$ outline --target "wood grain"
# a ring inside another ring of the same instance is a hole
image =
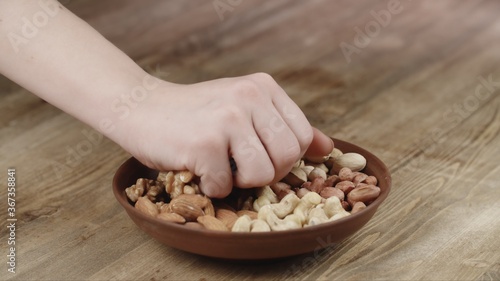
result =
[[[220,20],[211,1],[152,0],[142,1],[93,1],[70,0],[61,2],[84,19],[151,73],[174,82],[189,83],[262,71],[270,73],[304,111],[312,124],[332,136],[356,143],[377,155],[390,167],[393,178],[393,191],[372,220],[359,232],[337,245],[316,253],[263,264],[235,264],[192,255],[161,245],[140,231],[116,202],[111,191],[111,180],[116,169],[129,155],[108,139],[98,139],[80,156],[71,152],[88,143],[91,129],[4,78],[0,78],[0,165],[2,172],[0,220],[6,224],[5,173],[9,166],[17,169],[18,269],[16,274],[6,273],[6,264],[2,266],[1,280],[230,280],[271,280],[289,278],[306,280],[500,280],[500,164],[500,84],[500,25],[498,1],[401,1],[402,12],[392,15],[389,23],[347,62],[339,45],[343,42],[353,44],[357,27],[362,29],[374,19],[372,11],[386,10],[389,1],[284,1],[243,1]],[[476,94],[483,78],[494,82]],[[0,248],[5,259],[7,240],[2,237]],[[3,226],[0,233],[5,238],[8,233]]]

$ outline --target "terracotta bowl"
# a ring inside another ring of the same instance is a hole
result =
[[[154,179],[159,172],[147,168],[134,158],[129,159],[121,165],[114,176],[113,185],[113,191],[118,201],[124,208],[130,217],[138,227],[163,244],[192,253],[212,257],[237,260],[251,260],[274,259],[308,253],[337,243],[359,230],[372,218],[378,208],[388,195],[391,187],[391,179],[389,171],[382,161],[369,152],[355,145],[340,140],[334,139],[336,147],[344,152],[356,152],[364,156],[367,160],[367,165],[364,172],[377,177],[381,191],[380,196],[364,210],[353,215],[331,222],[301,229],[294,230],[262,233],[235,233],[193,229],[147,216],[137,211],[129,202],[124,191],[126,187],[134,184],[137,178],[142,177]]]

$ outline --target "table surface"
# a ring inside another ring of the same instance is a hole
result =
[[[311,254],[263,264],[235,264],[189,254],[160,244],[137,228],[116,201],[111,190],[111,180],[116,169],[130,155],[108,139],[92,138],[95,131],[4,78],[0,78],[0,112],[1,222],[7,225],[6,174],[8,166],[16,169],[17,185],[16,198],[17,226],[16,231],[17,273],[6,272],[7,227],[1,227],[1,280],[72,280],[77,279],[116,280],[240,280],[293,278],[307,280],[500,280],[500,160],[500,51],[500,3],[496,1],[320,1],[179,1],[79,1],[61,2],[83,18],[151,73],[172,82],[187,83],[264,71],[271,74],[304,111],[312,124],[332,136],[352,142],[371,151],[387,164],[393,176],[393,190],[371,221],[353,236],[317,255]]]

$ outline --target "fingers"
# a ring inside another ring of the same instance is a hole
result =
[[[233,184],[232,179],[232,174],[229,161],[229,157],[227,148],[229,144],[225,143],[221,143],[205,140],[204,147],[203,149],[198,151],[197,155],[192,155],[191,159],[193,164],[187,167],[197,175],[200,176],[200,190],[209,197],[220,198],[226,197],[231,192]]]
[[[300,148],[300,155],[304,154],[309,146],[313,138],[313,132],[310,124],[307,119],[303,113],[300,109],[280,87],[276,84],[277,87],[272,97],[274,105],[277,111],[295,136],[299,144]]]
[[[271,161],[274,173],[272,178],[266,184],[280,180],[288,173],[294,164],[301,156],[301,148],[297,137],[278,113],[274,107],[268,110],[264,110],[252,116],[253,123],[257,134],[266,150],[267,154]]]
[[[326,135],[316,128],[313,127],[313,138],[311,143],[304,156],[311,159],[316,158],[320,158],[326,156],[330,154],[334,147],[334,144],[332,139]]]
[[[243,188],[248,188],[262,186],[270,183],[275,177],[274,167],[267,150],[261,141],[260,137],[256,133],[251,123],[248,123],[241,131],[235,132],[231,137],[231,153],[237,166],[237,170],[234,174],[234,185]]]

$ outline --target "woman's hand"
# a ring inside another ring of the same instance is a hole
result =
[[[261,186],[280,179],[285,176],[292,166],[307,150],[315,157],[329,154],[333,145],[330,139],[312,128],[301,111],[268,74],[255,74],[242,77],[221,79],[190,85],[177,85],[155,79],[141,69],[134,61],[108,41],[90,26],[55,1],[2,1],[0,5],[0,36],[5,40],[0,40],[0,72],[47,101],[100,131],[108,137],[119,144],[148,166],[161,170],[190,170],[201,177],[201,190],[209,196],[222,197],[230,193],[232,186],[247,187]],[[51,12],[50,21],[33,38],[13,46],[8,39],[9,34],[23,34],[21,18],[29,18],[42,10]],[[237,164],[237,171],[232,175],[229,162],[231,156]],[[140,93],[143,85],[149,93]],[[135,93],[137,100],[129,100]]]
[[[260,73],[240,77],[219,79],[191,85],[179,85],[162,82],[153,90],[151,95],[137,106],[123,122],[121,129],[122,146],[142,162],[152,168],[160,170],[189,170],[201,177],[200,189],[210,197],[223,197],[229,194],[233,185],[244,188],[262,186],[282,179],[290,170],[294,163],[302,157],[310,146],[309,153],[313,156],[325,156],[334,148],[331,139],[312,127],[298,107],[269,75]],[[232,173],[229,159],[233,157],[238,170]]]

